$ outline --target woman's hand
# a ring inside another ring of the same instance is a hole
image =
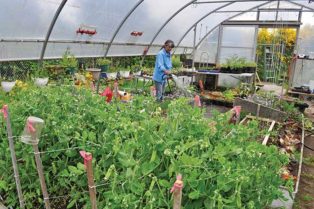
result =
[[[164,70],[164,72],[167,76],[168,75],[170,74],[170,70]]]

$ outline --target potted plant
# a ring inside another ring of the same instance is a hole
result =
[[[182,67],[182,62],[180,61],[180,57],[178,56],[172,56],[171,60],[172,58],[172,63],[173,69],[178,69]]]
[[[46,68],[37,68],[39,69],[35,70],[34,75],[34,82],[36,86],[41,87],[46,86],[49,80],[49,76],[48,71]]]
[[[247,62],[245,58],[236,56],[237,55],[234,55],[226,59],[226,63],[223,64],[221,69],[223,73],[224,72],[236,73],[235,74],[246,72],[245,71],[246,62]]]
[[[96,63],[100,68],[102,73],[103,72],[107,72],[109,69],[110,63],[111,65],[111,60],[104,58],[100,58],[96,59]]]
[[[155,68],[144,67],[143,70],[143,75],[153,75],[154,69]]]
[[[100,76],[101,72],[101,69],[97,68],[87,68],[86,71],[91,73],[94,80],[98,80]]]
[[[78,61],[77,60],[74,56],[75,55],[71,54],[69,50],[66,50],[66,51],[63,55],[60,63],[62,67],[64,67],[67,73],[72,74],[74,74],[76,70],[78,65]]]
[[[230,73],[231,71],[230,66],[229,68],[228,64],[222,64],[217,68],[221,70],[219,71],[222,73]]]
[[[133,75],[140,76],[142,72],[140,68],[140,65],[136,64],[131,67],[132,68],[131,71]]]
[[[106,74],[107,74],[107,78],[110,79],[116,79],[117,77],[118,68],[114,66],[111,66]]]
[[[250,61],[246,63],[247,71],[245,72],[250,73],[255,73],[257,65],[255,62],[251,61]]]
[[[14,76],[16,68],[14,65],[13,70],[11,67],[5,68],[4,67],[4,71],[1,74],[2,79],[1,80],[1,86],[3,90],[3,91],[8,92],[10,92],[13,88],[15,86],[16,82],[14,78]]]
[[[16,81],[10,78],[4,78],[1,82],[1,86],[3,90],[3,91],[8,92],[10,92],[12,90],[16,83]]]
[[[120,77],[124,78],[128,78],[130,75],[130,73],[131,69],[129,65],[127,68],[123,68],[123,69],[119,71]]]

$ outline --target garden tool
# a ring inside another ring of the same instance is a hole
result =
[[[127,102],[131,100],[131,96],[130,93],[126,93],[128,92],[118,90],[118,94],[119,98],[122,102]]]

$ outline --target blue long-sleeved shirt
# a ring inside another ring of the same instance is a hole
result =
[[[158,82],[164,82],[166,78],[164,71],[165,70],[170,70],[172,69],[171,54],[169,53],[163,48],[158,53],[156,57],[155,67],[153,76],[153,80],[157,81]]]

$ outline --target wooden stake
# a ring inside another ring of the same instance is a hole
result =
[[[171,190],[172,193],[173,191],[173,209],[181,209],[182,193],[183,183],[182,179],[182,175],[180,174],[178,174],[176,181],[173,186]]]
[[[173,209],[179,209],[181,208],[182,194],[182,190],[177,190],[179,191],[174,191],[174,196]]]
[[[260,109],[261,105],[259,104],[257,105],[256,116],[259,117],[260,113]]]
[[[266,145],[270,136],[270,132],[271,132],[276,122],[276,121],[273,120],[268,130],[268,132],[264,139],[262,143],[262,145]]]
[[[45,207],[46,209],[50,209],[49,195],[48,194],[46,185],[44,175],[42,163],[40,156],[39,149],[38,150],[38,145],[36,144],[37,145],[33,145],[33,147],[35,158],[37,170],[39,177],[42,191],[44,199]]]
[[[14,172],[14,176],[16,184],[18,195],[20,205],[21,209],[25,209],[25,205],[22,191],[19,176],[19,172],[18,170],[16,157],[13,139],[11,125],[10,121],[10,117],[8,109],[9,108],[5,105],[2,110],[4,115],[4,117],[6,120],[7,133],[9,142],[9,145],[11,156],[13,167]]]
[[[91,204],[92,205],[92,209],[97,209],[96,196],[96,188],[94,182],[93,172],[92,163],[92,159],[84,161],[86,162],[86,167],[88,182],[89,191]],[[91,158],[91,153],[86,152],[86,158]]]

